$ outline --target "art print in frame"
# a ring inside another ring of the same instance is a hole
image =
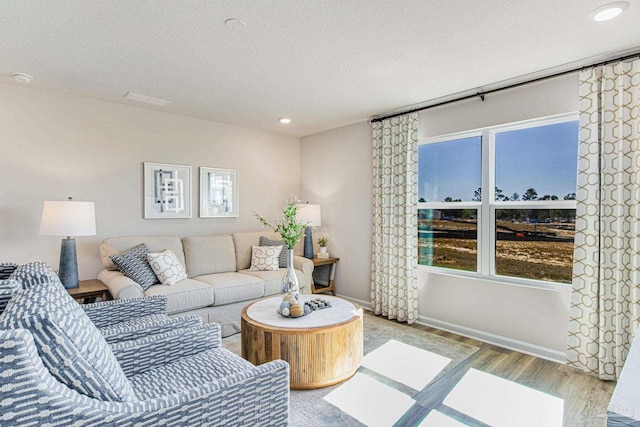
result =
[[[200,217],[239,217],[238,201],[239,197],[238,188],[239,175],[237,170],[204,167],[200,167]]]
[[[178,218],[192,218],[192,213],[191,188],[192,176],[192,168],[189,166],[144,162],[144,219]]]

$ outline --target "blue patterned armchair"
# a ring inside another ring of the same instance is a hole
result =
[[[190,316],[175,318],[170,318],[168,314],[166,297],[160,296],[154,296],[123,300],[118,300],[81,305],[87,315],[109,343],[138,338],[182,328],[201,325],[203,320],[198,316]],[[8,279],[0,280],[0,314],[1,314],[14,293],[21,289],[35,287],[44,282],[59,283],[58,278],[54,270],[45,262],[33,262],[17,266]]]
[[[167,322],[156,310],[163,305],[162,299],[148,299],[114,304],[110,302],[91,305],[85,310],[69,296],[55,277],[14,293],[0,316],[0,425],[23,426],[66,426],[70,425],[107,426],[284,426],[288,425],[289,389],[289,368],[287,363],[280,360],[256,366],[221,347],[220,326],[215,324],[203,326],[190,317],[184,324],[174,318]],[[109,321],[105,309],[121,322]],[[139,316],[131,318],[132,308]],[[158,316],[155,321],[147,316]]]

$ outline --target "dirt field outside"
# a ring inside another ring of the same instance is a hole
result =
[[[496,273],[501,275],[571,284],[573,260],[573,239],[575,232],[574,223],[557,222],[539,223],[535,224],[509,221],[498,221],[497,225],[496,260]],[[429,220],[419,219],[419,264],[471,271],[477,271],[477,223],[473,220]]]

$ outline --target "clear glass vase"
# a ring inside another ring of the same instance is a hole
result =
[[[292,296],[297,300],[299,299],[299,282],[293,266],[293,249],[287,249],[287,269],[285,274],[282,280],[282,294],[288,294]]]

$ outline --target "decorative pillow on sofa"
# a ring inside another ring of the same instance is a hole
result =
[[[187,275],[183,265],[179,261],[174,253],[170,250],[166,250],[160,253],[147,253],[147,259],[154,273],[163,285],[173,285],[187,278]]]
[[[147,255],[150,252],[146,244],[143,243],[122,254],[109,257],[119,270],[127,277],[138,283],[144,290],[155,284],[159,283],[158,280],[147,259]]]
[[[282,250],[282,246],[252,246],[252,256],[251,265],[249,269],[251,271],[277,271],[279,268],[278,260],[280,253]]]
[[[283,240],[273,240],[268,238],[262,235],[259,242],[260,246],[282,246],[282,249],[279,255],[279,268],[287,268],[287,248]]]

